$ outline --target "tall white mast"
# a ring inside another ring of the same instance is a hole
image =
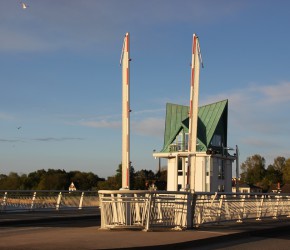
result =
[[[129,33],[126,33],[124,40],[120,63],[121,63],[122,67],[122,189],[130,189],[130,110],[130,91],[129,93],[130,87],[130,66],[129,43]]]
[[[187,182],[187,188],[190,189],[195,190],[195,186],[196,154],[197,132],[198,116],[198,109],[199,87],[199,78],[200,68],[201,56],[198,37],[197,38],[196,34],[193,35],[192,50],[191,74],[190,99],[189,122],[188,151],[189,154],[188,159]]]

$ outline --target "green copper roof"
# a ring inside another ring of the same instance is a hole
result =
[[[199,107],[198,112],[198,128],[197,128],[198,146],[197,151],[204,151],[208,148],[214,134],[217,133],[222,136],[222,141],[224,146],[228,145],[227,144],[227,122],[228,104],[228,100],[223,100],[215,103]],[[169,145],[173,143],[176,137],[182,129],[186,133],[188,133],[189,121],[188,117],[189,107],[175,104],[167,103],[166,108],[166,117],[164,139],[164,144],[162,152],[169,152]]]

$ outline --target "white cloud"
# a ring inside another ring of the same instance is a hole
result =
[[[28,27],[23,27],[20,23],[20,25],[5,26],[1,26],[0,29],[1,34],[0,41],[0,50],[7,52],[8,51],[20,51],[29,52],[34,51],[53,50],[64,46],[64,42],[56,38],[52,43],[48,38],[44,31],[39,32]]]
[[[97,128],[120,128],[121,126],[121,121],[111,121],[105,120],[102,120],[98,121],[83,121],[79,123],[82,126]]]
[[[164,130],[165,118],[163,112],[162,112],[161,116],[155,115],[160,113],[160,111],[164,111],[164,109],[157,109],[155,110],[147,110],[137,111],[134,113],[138,117],[132,115],[130,121],[131,133],[136,134],[150,136],[163,136]],[[115,116],[108,116],[99,119],[87,121],[81,121],[76,124],[87,127],[100,128],[106,128],[121,129],[122,125],[122,120],[113,120],[110,118],[115,118]],[[137,119],[140,114],[142,117]],[[151,115],[154,114],[154,117]]]
[[[7,3],[1,3],[0,16],[0,22],[5,25],[1,25],[0,29],[1,36],[0,41],[0,50],[5,51],[24,51],[55,50],[64,48],[78,50],[94,46],[96,50],[100,50],[111,41],[120,40],[120,32],[124,33],[124,26],[132,30],[155,25],[157,23],[164,24],[180,22],[209,22],[232,14],[241,9],[242,3],[233,3],[226,1],[216,2],[183,0],[181,5],[179,2],[166,0],[152,1],[135,1],[129,0],[101,1],[87,0],[81,2],[77,0],[63,0],[61,1],[34,1],[30,3],[30,7],[24,11],[17,5],[16,1],[10,1]]]
[[[58,138],[52,137],[42,137],[44,138],[40,138],[32,139],[36,141],[49,142],[53,141],[53,142],[57,141],[56,142],[66,141],[77,140],[83,140],[83,138],[67,137],[62,137]]]
[[[22,142],[24,141],[20,139],[1,139],[0,137],[0,142],[2,142],[7,143],[5,142],[9,143]]]
[[[152,109],[144,110],[136,111],[132,111],[132,115],[139,115],[146,114],[150,113],[149,114],[155,113],[159,114],[157,113],[165,112],[165,108],[161,108],[159,109]]]
[[[131,128],[131,133],[136,134],[150,136],[157,136],[162,137],[164,132],[164,117],[160,118],[147,117],[140,120],[131,120],[130,124]],[[122,121],[99,120],[101,121],[85,121],[79,122],[79,125],[87,127],[98,128],[106,128],[121,129],[122,125]]]
[[[285,102],[290,102],[290,82],[281,82],[283,83],[266,86],[261,86],[254,88],[253,87],[253,92],[255,91],[259,92],[262,96],[262,104],[272,105],[273,104],[281,104]]]
[[[139,121],[134,121],[131,126],[132,128],[132,132],[137,134],[149,136],[155,136],[162,137],[164,133],[165,117],[159,118],[155,118],[149,117]]]
[[[0,113],[0,120],[14,120],[15,118],[13,115],[1,112]]]
[[[290,82],[281,82],[279,83],[274,83],[271,85],[252,84],[244,88],[231,90],[213,96],[209,96],[201,102],[204,104],[219,101],[225,99],[229,99],[229,134],[228,136],[231,143],[238,144],[241,149],[243,157],[247,157],[259,153],[267,159],[267,164],[271,163],[276,156],[290,156],[286,154],[290,138],[290,126],[289,128],[290,119],[288,107],[290,106]]]

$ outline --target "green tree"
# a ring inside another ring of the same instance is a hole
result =
[[[143,190],[148,189],[148,188],[145,183],[150,184],[154,182],[155,182],[156,177],[153,171],[151,170],[147,170],[141,169],[143,170],[138,171],[135,173],[134,182],[134,187],[132,188],[139,190]]]
[[[100,190],[119,190],[120,188],[120,186],[115,176],[110,176],[112,177],[108,177],[107,180],[103,181],[99,181],[97,184],[97,189]]]
[[[23,188],[23,178],[20,177],[17,173],[13,172],[10,172],[8,176],[2,175],[1,178],[0,185],[0,189],[7,190],[17,190],[21,189],[22,186]]]
[[[64,170],[60,170],[48,169],[47,173],[41,177],[40,181],[37,187],[38,190],[64,190],[68,189],[70,183],[69,182],[68,176]]]
[[[163,167],[160,172],[158,171],[156,175],[156,180],[155,185],[156,185],[158,190],[167,190],[167,168],[165,167]]]
[[[119,164],[118,168],[117,168],[115,177],[119,187],[120,189],[122,186],[122,164]],[[133,166],[130,166],[130,189],[133,189],[134,185],[134,181],[135,171]]]
[[[276,169],[273,165],[269,165],[266,172],[266,177],[268,180],[269,181],[269,185],[280,183],[281,184],[283,180],[283,173]]]
[[[96,175],[91,172],[87,173],[85,172],[75,171],[71,171],[73,172],[69,172],[70,180],[72,182],[73,182],[78,190],[91,190],[96,187],[99,180],[104,180],[102,179],[101,179]]]
[[[279,156],[275,158],[274,161],[273,166],[275,170],[282,174],[284,168],[286,163],[286,161],[285,157],[283,157]]]
[[[266,173],[265,166],[265,159],[261,156],[257,154],[247,158],[245,162],[241,164],[241,168],[242,172],[241,177],[242,181],[250,185],[252,185],[260,183],[264,178]]]
[[[1,174],[0,175],[0,190],[6,190],[5,182],[8,177],[7,175]]]
[[[283,170],[285,166],[285,158],[280,156],[279,156],[274,159],[274,162],[271,166],[270,164],[266,170],[265,175],[262,181],[260,181],[259,186],[261,186],[262,187],[264,191],[268,191],[269,187],[270,187],[273,185],[277,185],[277,183],[283,184]]]
[[[283,182],[286,183],[290,183],[290,158],[288,158],[285,162],[285,163],[282,173],[283,171]]]
[[[24,189],[29,190],[36,190],[38,187],[40,181],[42,177],[46,175],[47,172],[43,169],[33,172],[29,173],[27,177],[24,181]]]

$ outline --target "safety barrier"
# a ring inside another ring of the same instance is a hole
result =
[[[159,227],[182,228],[186,228],[191,227],[192,217],[192,208],[193,194],[186,192],[177,192],[155,191],[137,191],[123,190],[113,191],[103,190],[99,192],[101,212],[101,228],[140,228],[146,230],[148,230]]]
[[[194,225],[199,226],[206,223],[218,223],[224,221],[233,221],[242,222],[247,219],[253,219],[260,220],[263,218],[271,218],[276,219],[277,217],[290,216],[290,194],[268,193],[195,193]]]
[[[275,219],[279,217],[290,216],[290,195],[270,193],[265,194],[257,193],[202,193],[154,191],[137,191],[123,190],[113,191],[103,190],[99,192],[101,212],[101,228],[139,228],[147,231],[158,227],[180,229],[198,227],[203,224],[224,222],[229,221],[243,222],[244,220],[251,219],[261,220],[263,218],[271,218]]]
[[[88,191],[49,191],[39,191],[29,190],[31,191],[12,190],[0,190],[0,200],[0,211],[3,212],[17,211],[38,210],[49,210],[72,209],[82,209],[94,207],[99,206],[98,192]]]

